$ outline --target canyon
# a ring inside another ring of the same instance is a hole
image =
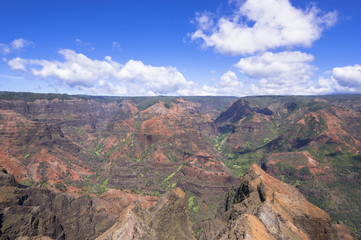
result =
[[[1,92],[0,97],[0,215],[0,239],[235,239],[360,239],[361,173],[361,95],[312,96],[307,97],[285,96],[265,96],[240,98],[224,97],[101,97]]]

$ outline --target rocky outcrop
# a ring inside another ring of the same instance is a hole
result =
[[[255,112],[258,113],[265,115],[272,115],[273,113],[270,109],[266,107],[267,108],[262,109],[258,107],[251,107],[249,102],[245,99],[241,99],[237,101],[230,107],[224,112],[220,114],[218,118],[214,121],[218,124],[221,124],[227,122],[231,123],[235,123],[242,119],[243,118]]]
[[[97,240],[102,240],[145,239],[153,240],[168,239],[187,240],[194,239],[192,231],[191,223],[188,217],[187,200],[186,194],[179,188],[178,188],[165,194],[158,204],[149,209],[143,210],[140,207],[139,203],[135,202],[125,209],[116,223],[106,232],[97,238]]]
[[[239,99],[215,120],[222,110],[231,103],[232,99],[207,97],[185,97],[181,99],[169,97],[144,97],[128,98],[69,96],[55,96],[49,99],[37,94],[30,98],[4,98],[0,92],[0,166],[15,176],[15,180],[4,172],[0,177],[1,186],[11,189],[16,181],[24,184],[44,187],[41,191],[34,188],[16,188],[18,199],[27,194],[33,205],[53,209],[67,236],[94,237],[102,233],[115,222],[121,212],[134,200],[141,200],[135,192],[158,196],[176,187],[181,188],[194,198],[194,207],[189,210],[195,235],[201,239],[212,239],[227,223],[228,215],[223,210],[229,190],[239,185],[245,170],[253,163],[262,164],[268,173],[295,186],[313,202],[327,211],[337,220],[345,222],[359,233],[360,219],[357,214],[360,204],[360,184],[361,120],[361,113],[347,108],[336,107],[326,101],[309,97],[250,97]],[[244,220],[243,231],[254,225],[265,225],[260,218],[252,213],[242,214]],[[78,223],[70,233],[69,226],[84,214],[90,214],[88,219],[80,219],[90,231],[86,232]],[[139,205],[149,207],[156,202],[152,199]],[[269,231],[266,225],[256,229],[263,233]],[[4,219],[9,219],[11,215],[4,214]],[[52,203],[46,205],[43,197]],[[8,195],[1,193],[0,198]]]
[[[76,198],[69,194],[63,193],[55,193],[46,189],[34,187],[29,188],[16,183],[13,176],[8,174],[2,169],[0,172],[0,239],[94,239],[111,227],[119,216],[119,213],[128,206],[136,199],[139,203],[139,208],[146,207],[150,207],[155,205],[157,198],[152,196],[142,196],[129,191],[111,190],[99,196],[93,197],[86,195]]]
[[[106,104],[102,104],[92,100],[88,101],[80,100],[82,99],[62,100],[54,99],[50,101],[45,99],[39,99],[32,102],[27,102],[19,100],[15,101],[4,100],[0,100],[0,109],[7,110],[12,110],[24,116],[31,118],[38,118],[42,115],[55,117],[55,116],[59,117],[63,116],[64,112],[71,114],[81,115],[86,116],[96,116],[99,118],[109,117],[112,112],[117,109],[117,105],[114,103]]]
[[[0,186],[14,186],[18,185],[16,184],[14,176],[7,173],[6,169],[2,168],[1,166],[0,168]]]
[[[267,174],[258,165],[253,165],[248,171],[244,178],[244,182],[239,189],[235,198],[230,220],[227,229],[217,238],[222,240],[229,239],[328,239],[338,239],[336,230],[332,225],[329,215],[322,210],[308,202],[302,194],[295,188],[274,178]]]

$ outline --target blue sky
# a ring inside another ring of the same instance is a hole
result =
[[[314,94],[361,93],[361,0],[321,0],[317,1],[285,0],[199,0],[124,0],[120,1],[108,0],[0,0],[0,91],[53,92],[75,94],[108,95],[228,95],[239,96],[273,94]]]

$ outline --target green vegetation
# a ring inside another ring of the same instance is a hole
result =
[[[140,163],[154,151],[154,144],[151,145],[145,148],[141,155],[137,158],[138,157],[135,157],[133,152],[129,152],[128,155],[131,158],[137,163]]]
[[[196,196],[191,196],[189,197],[188,198],[188,210],[194,213],[198,213],[199,209],[199,204],[198,206],[197,201],[195,197]]]
[[[79,95],[57,94],[30,93],[28,92],[12,92],[0,91],[0,99],[7,100],[21,100],[25,102],[33,102],[38,99],[46,99],[50,101],[54,99],[65,100],[81,99],[86,101],[91,100],[101,103],[108,103],[115,102],[119,103],[124,100],[130,100],[137,105],[138,110],[143,110],[151,106],[160,101],[164,102],[165,107],[170,107],[172,103],[176,103],[179,97],[171,96],[140,97],[129,97],[107,96],[101,96]],[[194,102],[198,102],[203,106],[209,106],[219,111],[223,110],[228,106],[230,102],[236,100],[236,97],[220,96],[206,96],[202,97],[192,96],[188,97],[184,96],[182,99]]]
[[[146,109],[159,102],[163,102],[166,108],[170,108],[172,102],[176,102],[176,98],[175,97],[163,96],[159,96],[155,97],[135,97],[131,99],[136,103],[137,108],[141,111]]]
[[[268,106],[273,103],[279,103],[277,102],[284,103],[294,103],[293,106],[288,109],[292,111],[296,109],[296,106],[302,106],[313,101],[316,96],[307,97],[301,96],[274,96],[268,95],[266,96],[259,96],[245,97],[246,100],[249,101],[251,106],[257,106],[262,109]]]
[[[64,112],[64,117],[67,121],[74,120],[74,119],[68,112]]]
[[[99,195],[106,191],[110,190],[109,183],[108,184],[109,180],[108,178],[102,178],[96,174],[87,177],[82,181],[72,181],[68,179],[65,180],[65,184],[73,186],[80,189],[82,193],[88,192],[89,193]]]
[[[25,161],[32,155],[29,153],[25,154],[25,156],[23,158],[24,162]]]
[[[33,185],[33,181],[32,181],[28,179],[25,179],[21,181],[20,180],[19,184],[30,187],[31,186]]]
[[[158,191],[153,191],[153,193],[152,191],[153,195],[159,198],[163,197],[162,196],[162,194]]]
[[[124,145],[130,141],[130,137],[120,142],[116,145],[112,147],[106,152],[104,153],[104,157],[108,158],[113,154],[121,149]]]
[[[96,144],[94,147],[94,152],[97,157],[100,157],[101,156],[101,152],[103,151],[104,146],[101,145],[103,144]]]
[[[313,101],[311,102],[307,104],[306,103],[306,107],[307,107],[309,112],[316,112],[323,109],[330,109],[330,105],[328,103],[316,101]]]
[[[361,187],[359,184],[348,181],[339,180],[333,183],[325,184],[311,185],[314,190],[311,194],[305,194],[306,198],[312,203],[321,208],[329,213],[333,221],[341,221],[346,224],[349,228],[355,232],[360,239],[361,235],[361,221],[359,215],[361,203],[360,197],[355,193],[361,191]]]
[[[90,193],[98,195],[113,187],[117,188],[124,187],[113,169],[120,170],[121,174],[137,176],[133,186],[136,193],[149,193],[154,189],[165,192],[178,186],[184,186],[184,175],[178,174],[183,166],[181,161],[205,152],[218,160],[222,159],[235,176],[242,176],[252,164],[256,163],[273,170],[274,176],[298,188],[310,201],[328,212],[334,220],[340,220],[356,231],[361,232],[361,221],[359,215],[361,204],[360,200],[361,154],[354,154],[360,150],[355,141],[359,136],[350,137],[340,134],[334,137],[327,136],[328,118],[323,116],[329,114],[337,117],[346,132],[359,131],[359,120],[347,119],[336,115],[338,109],[324,101],[313,101],[315,97],[285,96],[245,97],[251,108],[264,109],[268,107],[275,113],[256,111],[241,116],[247,116],[240,122],[215,122],[216,126],[208,120],[208,116],[215,117],[215,109],[222,112],[235,97],[182,97],[182,99],[196,103],[196,114],[182,117],[190,119],[180,126],[187,134],[187,128],[195,125],[206,141],[199,143],[199,138],[191,139],[195,135],[184,136],[175,131],[170,142],[167,137],[153,138],[161,141],[148,146],[138,140],[139,134],[144,134],[140,128],[144,117],[140,114],[126,122],[128,124],[134,121],[134,128],[120,129],[124,125],[116,123],[113,133],[107,130],[114,119],[101,121],[104,129],[96,131],[86,129],[89,125],[75,127],[66,121],[62,127],[66,139],[69,135],[72,141],[81,141],[80,153],[69,156],[66,151],[71,148],[53,138],[50,145],[44,137],[41,141],[56,158],[71,167],[75,157],[80,157],[75,164],[82,163],[89,165],[81,166],[97,173],[79,181],[71,180],[67,172],[57,173],[62,182],[55,183],[55,187],[63,192],[67,191],[67,186],[77,186],[81,193]],[[131,97],[74,96],[63,94],[44,94],[0,92],[0,99],[13,99],[31,102],[37,99],[55,99],[64,100],[77,99],[90,100],[102,103],[120,102],[128,98],[140,111],[160,102],[168,109],[178,102],[178,97],[168,96],[146,97]],[[213,200],[186,191],[188,199],[188,208],[192,221],[197,223],[211,219],[219,213],[219,203],[225,200]],[[156,164],[149,166],[149,161],[145,161],[158,148],[173,163],[174,169],[164,168],[166,172],[157,173],[163,169]],[[33,138],[27,147],[24,143],[18,152],[25,165],[35,151]],[[41,163],[38,170],[42,181],[37,186],[47,187],[48,165]],[[352,96],[317,96],[346,106],[352,104],[346,101]],[[228,196],[236,202],[248,197],[247,191],[242,184],[238,192]],[[317,171],[307,166],[308,160],[303,154],[305,150],[319,163]],[[63,117],[67,120],[81,119],[78,115],[68,112],[63,112]],[[211,160],[206,158],[198,163],[200,168],[204,170],[213,169],[208,165],[203,163]],[[115,138],[119,141],[105,151],[109,140]],[[19,183],[28,186],[35,185],[30,180],[26,179]],[[39,119],[46,122],[48,115],[42,114]],[[268,160],[279,161],[274,165],[267,165]],[[199,120],[203,113],[208,113],[207,119]],[[21,132],[24,137],[31,132],[25,129]],[[165,124],[173,130],[174,126],[165,120]],[[196,235],[204,230],[198,227],[195,231]],[[153,191],[154,196],[161,196],[161,192]],[[105,165],[109,159],[113,161],[111,166]],[[120,168],[110,169],[118,163]],[[119,186],[109,186],[109,181]],[[127,164],[128,170],[119,164]],[[361,100],[361,96],[356,96],[356,101]],[[4,117],[0,115],[0,123]],[[98,172],[103,168],[105,172]],[[175,140],[177,144],[171,144]],[[106,138],[112,134],[111,138]]]
[[[226,132],[226,133],[219,135],[217,135],[216,140],[215,146],[218,151],[222,152],[222,148],[223,149],[225,144],[227,140],[231,134],[231,132]]]
[[[66,192],[67,190],[66,186],[62,183],[61,182],[57,182],[56,184],[55,182],[55,188],[56,188],[62,192]]]
[[[238,153],[228,155],[228,158],[225,163],[230,169],[235,176],[243,176],[248,169],[252,164],[259,163],[264,155],[263,151],[259,150],[259,151],[245,153],[243,154],[236,154]]]
[[[87,186],[87,190],[91,193],[98,195],[99,195],[104,192],[109,190],[108,183],[108,179],[106,179],[102,182],[100,182],[99,176],[97,179],[97,182],[91,186]]]
[[[87,139],[88,138],[88,134],[83,131],[80,127],[77,127],[73,126],[72,128],[76,130],[77,132],[82,138]]]
[[[33,102],[38,99],[43,99],[52,100],[56,98],[60,100],[69,100],[75,98],[71,96],[66,94],[46,94],[36,93],[16,92],[0,92],[0,99],[7,100],[22,100],[26,102]]]
[[[276,166],[277,166],[281,176],[283,176],[283,181],[284,181],[292,185],[296,185],[299,186],[301,185],[299,181],[299,180],[303,180],[301,178],[305,176],[311,176],[311,174],[309,168],[306,166],[300,169],[298,169],[292,164],[288,162],[281,161],[276,164]]]
[[[276,115],[271,116],[267,122],[258,116],[258,120],[263,128],[252,130],[258,127],[253,120],[253,114],[249,114],[241,123],[237,123],[237,128],[233,134],[231,143],[226,142],[230,135],[227,124],[218,129],[220,133],[215,140],[207,138],[224,156],[226,164],[235,176],[242,176],[251,164],[256,163],[266,165],[270,153],[283,153],[274,158],[280,161],[276,164],[277,170],[274,175],[283,181],[293,185],[303,192],[309,201],[325,210],[336,220],[340,220],[360,234],[361,230],[361,220],[356,216],[360,211],[361,201],[355,192],[361,192],[361,187],[358,183],[361,177],[361,154],[355,155],[356,149],[360,151],[358,147],[346,147],[355,145],[350,137],[343,135],[338,135],[339,141],[346,143],[341,144],[332,140],[327,140],[323,134],[328,129],[326,121],[317,112],[322,110],[327,114],[331,114],[347,124],[348,132],[359,131],[358,124],[336,115],[336,111],[330,103],[319,101],[314,101],[314,97],[298,97],[290,96],[286,97],[272,96],[265,97],[246,97],[252,107],[264,108],[273,103],[284,103],[285,110]],[[319,167],[330,166],[332,173],[320,173],[315,176],[326,180],[330,174],[329,184],[319,180],[315,182],[315,177],[307,166],[307,158],[301,152],[307,150],[318,163]],[[239,139],[238,149],[234,151],[234,141]],[[361,100],[361,96],[357,96],[358,101]],[[316,114],[307,114],[315,111]],[[325,97],[329,100],[335,98]],[[300,119],[304,120],[297,124]],[[300,164],[305,167],[299,168]],[[343,103],[338,99],[338,103]]]
[[[168,186],[169,189],[171,186],[169,181],[176,175],[174,174],[176,174],[182,169],[183,165],[180,165],[176,170],[164,179],[162,184],[166,186]]]
[[[172,153],[167,153],[166,155],[168,159],[172,162],[175,162],[171,154]]]
[[[248,122],[253,118],[254,114],[255,113],[253,113],[249,114],[246,118],[245,117],[242,121],[243,124]]]

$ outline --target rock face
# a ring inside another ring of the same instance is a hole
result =
[[[147,239],[151,240],[162,239],[168,239],[187,240],[194,239],[192,231],[191,223],[188,216],[187,203],[187,198],[185,193],[179,188],[178,188],[165,194],[158,204],[149,209],[141,209],[137,201],[124,210],[116,223],[106,232],[97,238],[97,240],[109,240],[140,239]]]
[[[145,98],[145,104],[138,104],[141,98],[124,99],[120,101],[105,102],[92,100],[87,101],[76,99],[69,100],[52,100],[40,99],[33,102],[0,100],[0,162],[0,166],[15,176],[16,181],[29,185],[40,185],[54,192],[63,192],[80,199],[89,194],[102,194],[110,188],[131,190],[157,196],[163,194],[177,186],[194,197],[194,211],[190,212],[196,217],[195,224],[206,219],[211,219],[222,208],[228,189],[234,184],[238,184],[239,178],[233,177],[232,173],[222,161],[222,156],[206,138],[213,138],[217,131],[212,119],[220,112],[219,98],[213,100],[216,104],[207,103],[207,99],[201,99],[197,102],[174,98],[171,102],[154,101],[150,98]],[[109,216],[109,211],[113,211],[112,218],[117,219],[121,211],[115,211],[117,193],[112,194],[106,201],[114,200],[114,205],[106,203],[103,210],[104,214]],[[121,206],[128,206],[130,202],[123,199],[130,194],[120,193],[123,198]],[[94,206],[98,204],[97,198],[92,201]],[[95,233],[102,232],[99,228]]]
[[[129,240],[143,239],[156,240],[168,239],[185,240],[194,239],[191,223],[188,212],[188,202],[187,195],[179,188],[167,192],[157,203],[154,197],[145,196],[141,197],[130,193],[124,194],[119,190],[111,190],[98,197],[83,196],[79,198],[75,198],[68,194],[57,194],[46,189],[25,187],[15,182],[14,177],[8,174],[3,168],[0,172],[0,239],[68,239]],[[244,178],[233,199],[233,205],[227,227],[219,234],[209,235],[204,239],[268,239],[354,239],[354,235],[342,224],[334,227],[328,214],[310,203],[292,186],[277,180],[266,173],[258,165],[253,165],[248,171]],[[213,226],[209,233],[223,225],[222,221],[218,218],[218,226]],[[120,212],[120,216],[115,223],[115,218]]]
[[[360,216],[361,196],[361,115],[360,108],[361,96],[300,97],[266,96],[241,98],[237,100],[223,97],[136,97],[132,98],[48,95],[36,94],[22,94],[18,97],[0,92],[0,166],[13,176],[0,171],[1,235],[11,238],[20,236],[33,237],[42,236],[59,237],[88,239],[97,237],[115,223],[122,211],[135,200],[139,200],[141,208],[147,208],[155,205],[157,197],[177,187],[185,191],[188,198],[188,213],[192,222],[194,236],[199,239],[213,239],[228,224],[230,195],[241,184],[243,175],[252,164],[256,163],[272,176],[296,187],[311,202],[329,213],[335,221],[344,222],[361,237],[361,221]],[[253,235],[270,233],[269,238],[280,233],[271,231],[263,219],[251,210],[242,214],[242,232],[253,226]],[[41,230],[40,219],[49,216],[56,216],[50,229],[57,229],[54,234]],[[264,215],[273,206],[260,199]],[[157,231],[147,223],[142,225],[147,233]],[[300,229],[303,221],[292,218],[295,227]],[[33,207],[36,225],[29,217]],[[16,226],[25,226],[18,232]],[[240,197],[234,209],[241,203]],[[16,183],[34,187],[27,188]],[[303,225],[302,232],[309,227]],[[134,206],[127,211],[134,212]],[[244,198],[243,203],[251,204]],[[243,189],[240,193],[250,191]],[[41,210],[36,212],[38,206]]]
[[[265,115],[272,115],[273,113],[268,107],[261,109],[258,107],[251,107],[248,101],[247,101],[243,99],[237,101],[230,107],[224,112],[220,114],[218,118],[214,121],[217,123],[221,123],[226,122],[235,123],[242,119],[243,118],[255,112],[258,113]]]
[[[150,196],[140,196],[133,193],[116,190],[111,190],[99,196],[93,198],[87,195],[76,198],[69,194],[63,193],[55,193],[46,189],[33,187],[29,188],[16,183],[13,176],[8,174],[2,169],[0,173],[0,239],[92,239],[104,232],[113,225],[118,217],[120,212],[130,204],[132,200],[137,200],[139,204],[139,210],[142,207],[152,207],[156,202],[158,198]]]
[[[217,239],[289,239],[338,239],[336,230],[332,225],[331,219],[327,213],[307,201],[302,194],[297,191],[293,186],[286,184],[272,177],[266,173],[257,165],[253,165],[248,171],[244,178],[244,182],[240,187],[235,198],[230,220],[227,229]]]

